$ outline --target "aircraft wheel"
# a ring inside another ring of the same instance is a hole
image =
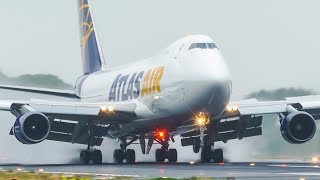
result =
[[[166,153],[165,150],[161,149],[156,149],[156,153],[155,154],[156,158],[156,162],[159,163],[163,163],[164,162],[166,157]]]
[[[91,152],[90,151],[91,157],[90,159],[93,161],[93,164],[102,164],[102,154],[100,150],[95,150]]]
[[[171,163],[176,163],[177,161],[177,156],[178,158],[177,151],[176,149],[169,149],[168,154],[168,161]]]
[[[119,164],[123,163],[124,157],[124,152],[123,151],[119,149],[115,149],[114,152],[113,156],[114,160],[115,163],[119,163]]]
[[[127,163],[131,164],[135,163],[136,159],[135,152],[133,149],[128,149],[126,152],[126,157]]]
[[[80,153],[80,160],[81,164],[89,164],[90,160],[90,152],[86,150],[82,150]]]
[[[193,148],[193,152],[195,153],[199,153],[200,149],[200,141],[201,140],[197,139],[194,141]]]
[[[221,149],[215,149],[213,152],[213,158],[215,163],[222,163],[223,161],[223,150]]]
[[[211,147],[203,147],[201,151],[201,162],[204,163],[209,163],[211,159],[211,156],[212,152]]]

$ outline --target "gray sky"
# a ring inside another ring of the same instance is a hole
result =
[[[104,52],[110,66],[119,65],[151,56],[167,46],[172,42],[184,36],[188,33],[209,35],[216,41],[229,65],[233,77],[234,91],[235,96],[243,95],[254,90],[265,89],[273,89],[279,87],[299,87],[310,88],[320,91],[320,83],[318,83],[320,61],[320,25],[319,21],[320,13],[320,1],[314,0],[303,1],[299,0],[267,0],[263,1],[251,0],[231,0],[227,1],[207,0],[163,0],[159,1],[141,0],[120,0],[116,1],[98,0],[92,0],[92,8]],[[2,2],[0,14],[2,18],[2,22],[0,46],[0,69],[10,75],[18,75],[28,73],[50,73],[58,75],[71,84],[81,73],[81,65],[76,0],[11,0]]]

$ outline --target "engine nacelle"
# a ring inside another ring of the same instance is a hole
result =
[[[15,123],[13,128],[13,132],[17,140],[24,144],[34,144],[39,143],[46,139],[50,132],[50,122],[47,117],[43,114],[38,112],[28,112],[18,117]]]
[[[305,112],[300,111],[296,111],[291,113],[282,120],[280,129],[283,137],[286,141],[292,144],[301,144],[306,142],[312,139],[315,134],[316,130],[316,126],[314,118],[309,114]]]

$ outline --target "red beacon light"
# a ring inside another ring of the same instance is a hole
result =
[[[157,139],[165,140],[167,135],[166,130],[157,130],[156,136],[157,134]]]

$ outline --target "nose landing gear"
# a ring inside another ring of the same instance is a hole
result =
[[[214,149],[213,136],[214,131],[216,131],[217,123],[210,123],[210,117],[207,113],[200,112],[198,116],[195,117],[195,123],[198,125],[200,133],[199,139],[195,139],[194,141],[193,148],[194,153],[198,153],[201,148],[201,162],[205,163],[209,163],[212,159],[215,163],[222,163],[223,161],[223,153],[222,149]],[[206,126],[212,127],[214,128],[210,128],[210,131],[207,130]],[[206,135],[205,136],[205,131],[207,131]]]
[[[212,149],[212,147],[210,146],[204,146],[203,148],[202,146],[201,155],[201,162],[204,163],[208,163],[212,160],[216,163],[222,163],[223,161],[223,153],[222,149]]]

